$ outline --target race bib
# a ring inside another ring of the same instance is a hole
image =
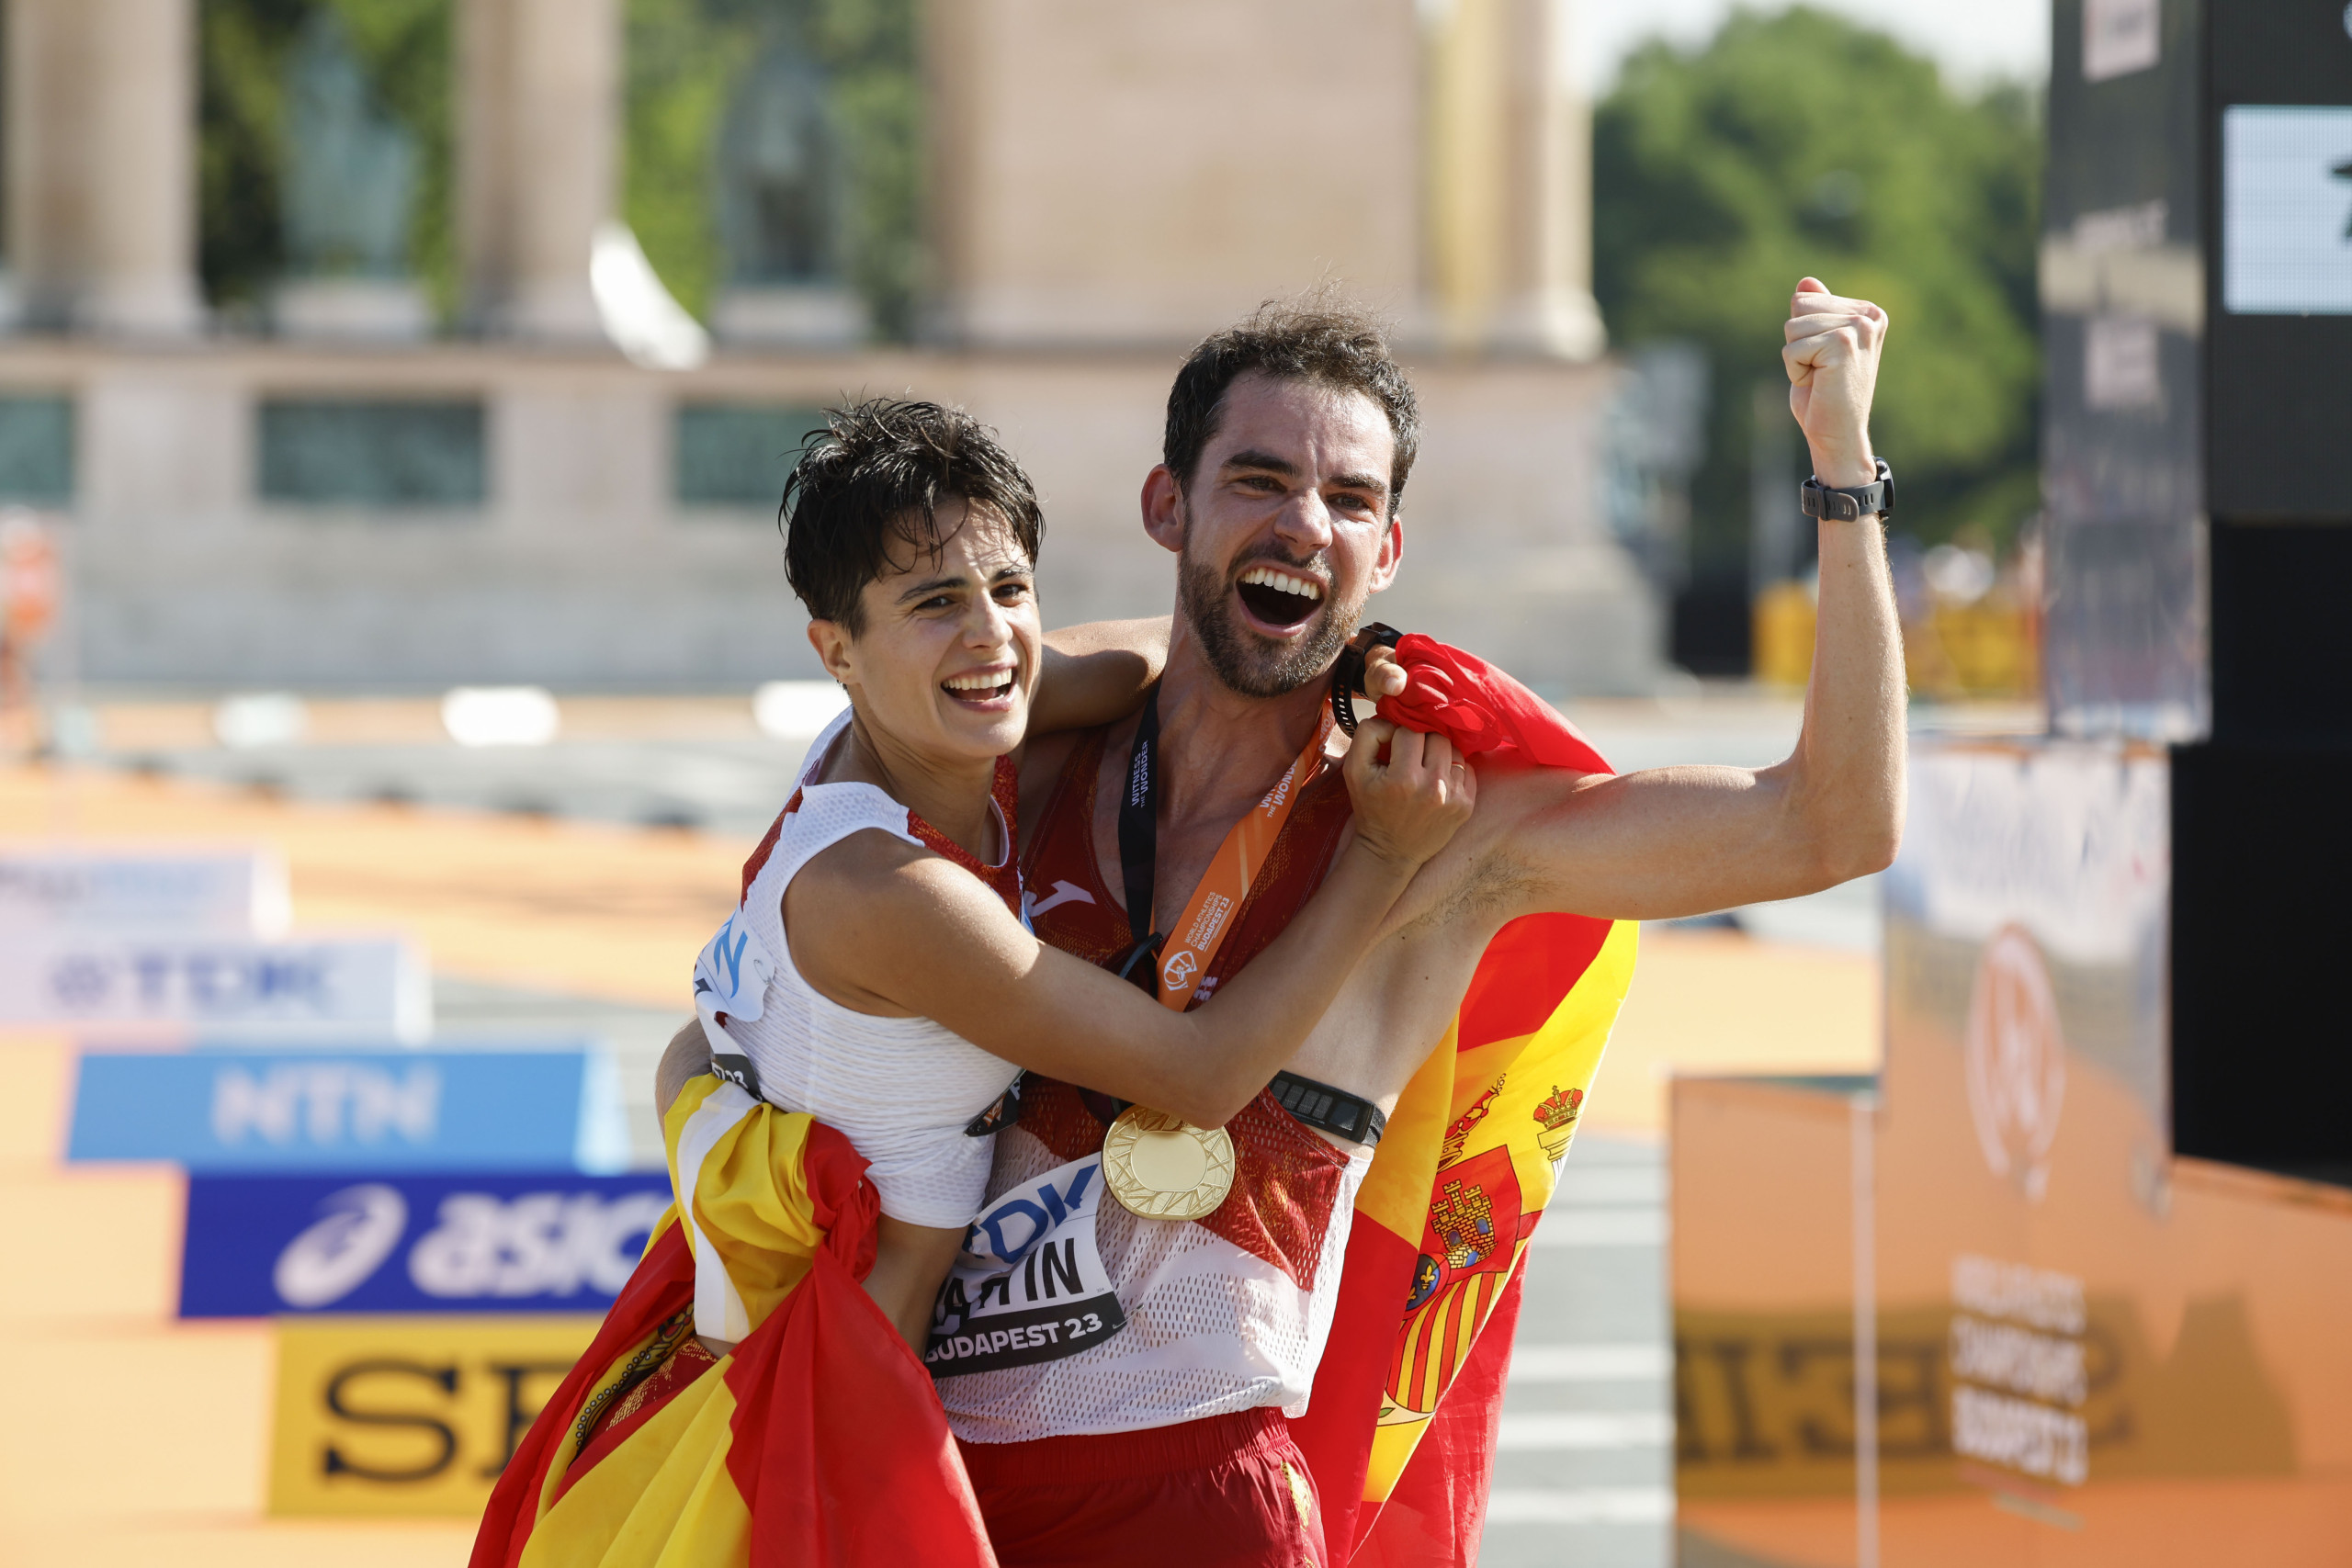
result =
[[[765,988],[775,968],[775,961],[750,925],[740,907],[700,953],[695,964],[695,1002],[712,1055],[712,1071],[741,1087],[755,1098],[763,1098],[757,1072],[747,1055],[734,1045],[724,1026],[729,1020],[754,1021],[762,1016]]]
[[[1100,1153],[1061,1167],[996,1198],[974,1222],[936,1304],[924,1359],[936,1378],[1040,1363],[1078,1354],[1118,1332],[1126,1322],[1099,1255],[1095,1238],[1095,1213],[1103,1184]]]
[[[765,987],[775,968],[775,961],[751,927],[743,910],[738,908],[699,953],[695,965],[695,994],[698,1010],[704,1013],[707,1025],[713,1011],[751,1021],[761,1017]]]

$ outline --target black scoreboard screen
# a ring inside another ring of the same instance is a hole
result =
[[[2240,522],[2352,522],[2352,9],[2340,0],[2230,0],[2209,9],[2205,132],[2209,265],[2207,343],[2208,471],[2211,515]]]

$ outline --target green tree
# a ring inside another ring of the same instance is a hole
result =
[[[1692,481],[1691,557],[1695,581],[1744,583],[1747,555],[1751,388],[1760,380],[1785,386],[1780,326],[1794,282],[1810,272],[1838,291],[1884,304],[1893,322],[1873,420],[1874,442],[1900,472],[1898,527],[1927,542],[1972,527],[1998,547],[2036,508],[2040,369],[2034,274],[2042,139],[2037,94],[2011,85],[1963,96],[1890,38],[1820,10],[1800,6],[1775,14],[1737,11],[1706,45],[1686,51],[1657,41],[1631,55],[1594,123],[1595,290],[1618,345],[1675,336],[1700,343],[1712,363],[1709,454]]]

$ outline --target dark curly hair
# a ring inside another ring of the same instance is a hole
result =
[[[1206,338],[1195,347],[1177,374],[1167,404],[1162,458],[1182,489],[1189,490],[1204,451],[1216,434],[1226,394],[1235,378],[1252,371],[1364,395],[1381,408],[1390,425],[1395,445],[1386,508],[1392,517],[1418,452],[1419,425],[1416,397],[1376,319],[1337,296],[1318,291],[1295,300],[1268,300],[1246,321]]]
[[[961,498],[970,509],[985,509],[1005,523],[1033,563],[1040,548],[1045,525],[1034,485],[991,429],[960,410],[916,400],[875,399],[826,411],[826,426],[808,436],[785,486],[778,521],[786,532],[787,581],[813,619],[839,622],[854,637],[863,632],[863,587],[906,562],[894,553],[901,545],[935,558],[945,542],[935,513],[944,498]]]

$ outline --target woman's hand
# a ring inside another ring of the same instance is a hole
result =
[[[1476,773],[1445,736],[1408,730],[1374,716],[1361,720],[1341,770],[1354,807],[1356,843],[1403,868],[1416,868],[1440,852],[1469,818],[1476,797]]]

